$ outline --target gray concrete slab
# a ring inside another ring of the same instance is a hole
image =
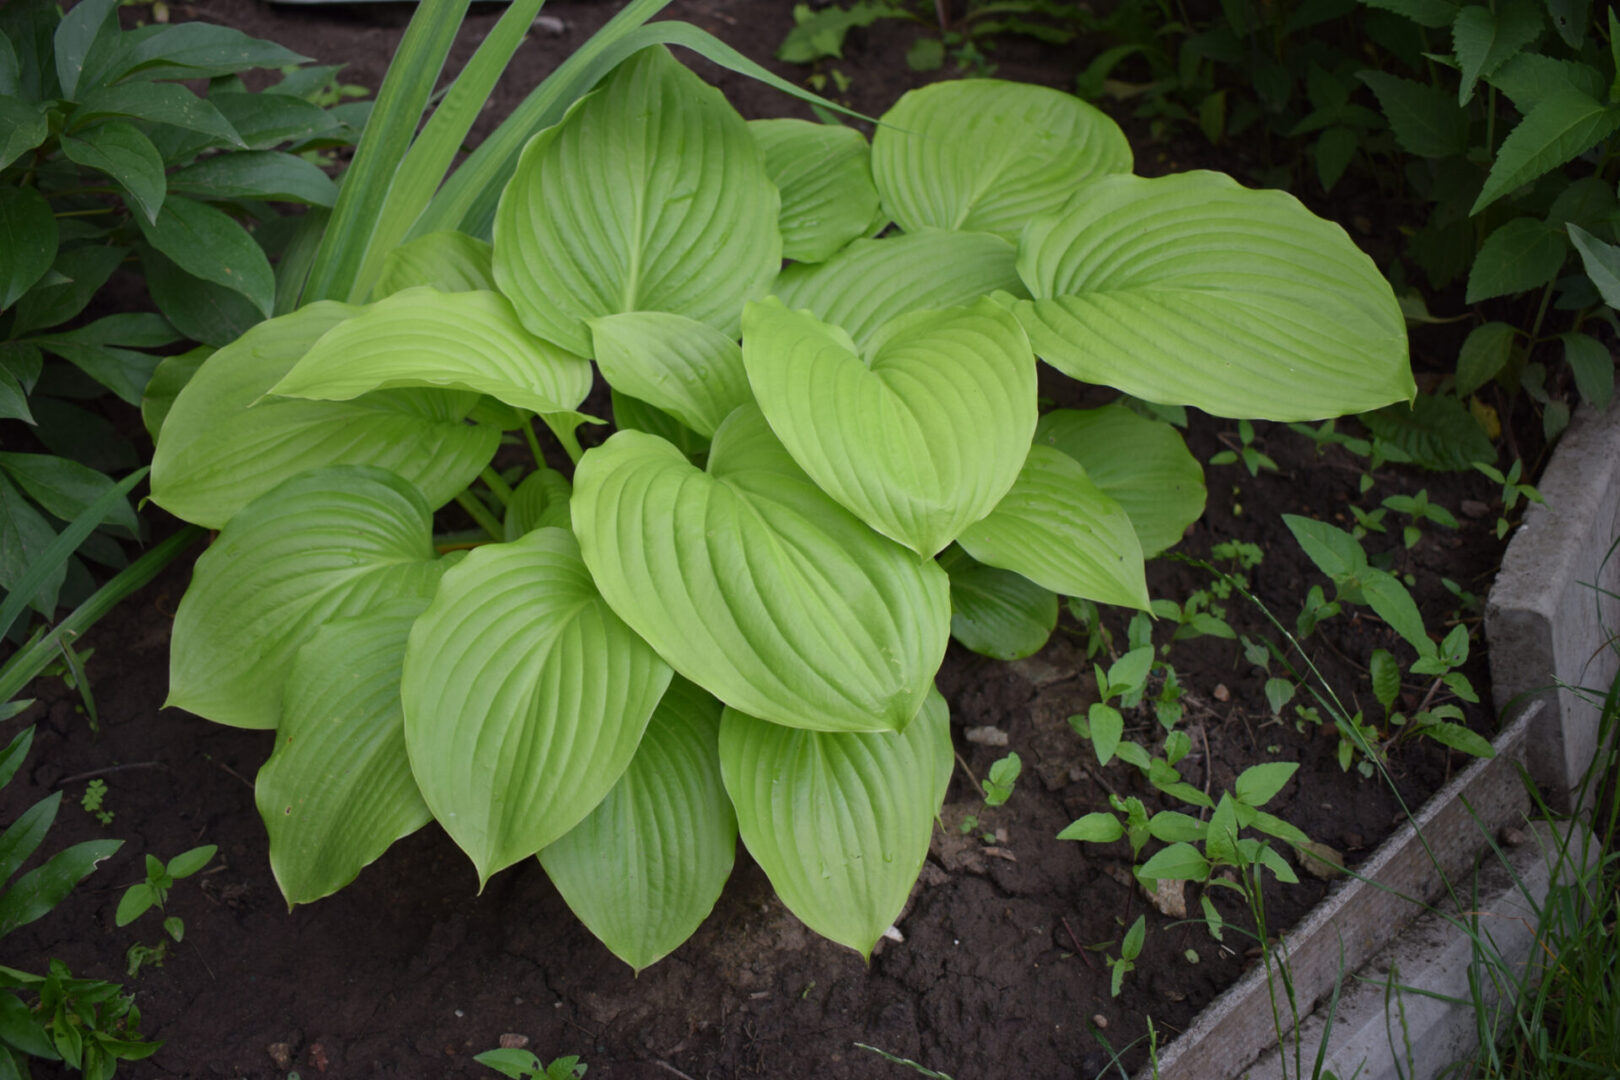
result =
[[[1536,697],[1551,705],[1531,739],[1527,768],[1555,809],[1568,810],[1568,798],[1594,757],[1600,708],[1590,698],[1557,685],[1597,688],[1598,702],[1617,671],[1617,656],[1604,646],[1611,628],[1620,630],[1620,558],[1609,558],[1610,547],[1620,535],[1620,401],[1619,397],[1605,415],[1583,406],[1564,436],[1537,486],[1546,505],[1532,505],[1509,545],[1487,604],[1485,622],[1495,703],[1500,713],[1515,699]]]

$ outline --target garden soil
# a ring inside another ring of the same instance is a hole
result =
[[[809,933],[782,905],[745,851],[715,911],[688,943],[638,977],[582,928],[534,860],[496,875],[480,895],[473,866],[435,825],[399,842],[339,895],[288,912],[271,875],[251,780],[271,749],[272,733],[231,730],[164,706],[170,625],[191,570],[188,556],[109,616],[83,641],[101,731],[93,732],[79,695],[54,677],[36,683],[34,753],[0,803],[0,821],[54,790],[66,795],[48,850],[93,837],[121,837],[125,846],[52,914],[6,940],[4,964],[38,971],[56,957],[78,974],[127,982],[161,1051],[120,1076],[209,1078],[494,1076],[471,1057],[498,1045],[525,1045],[545,1058],[578,1054],[594,1080],[904,1077],[913,1073],[856,1044],[875,1047],[963,1080],[1113,1076],[1111,1047],[1131,1070],[1145,1061],[1148,1026],[1168,1041],[1257,957],[1252,921],[1231,889],[1208,892],[1229,926],[1218,942],[1203,925],[1165,916],[1128,880],[1129,848],[1056,841],[1070,820],[1106,807],[1110,792],[1171,806],[1125,766],[1102,767],[1067,722],[1096,699],[1084,632],[1067,614],[1046,650],[1027,660],[1000,664],[953,647],[938,682],[951,707],[961,760],[928,861],[897,932],[869,961]],[[1240,465],[1207,467],[1209,506],[1181,549],[1198,558],[1226,539],[1258,544],[1265,560],[1249,574],[1256,595],[1290,627],[1310,584],[1327,585],[1280,524],[1285,511],[1351,525],[1349,507],[1420,489],[1458,514],[1458,530],[1430,526],[1414,548],[1375,534],[1368,547],[1394,551],[1393,570],[1410,574],[1430,628],[1480,616],[1439,582],[1483,598],[1500,557],[1494,491],[1479,475],[1382,468],[1371,496],[1357,491],[1363,463],[1337,447],[1324,454],[1285,426],[1258,424],[1258,444],[1280,467],[1252,478]],[[1467,760],[1430,743],[1399,742],[1390,753],[1391,785],[1339,768],[1333,729],[1275,717],[1240,642],[1207,637],[1173,643],[1193,749],[1180,766],[1188,782],[1218,795],[1248,764],[1297,760],[1301,768],[1270,809],[1355,862]],[[412,9],[390,3],[335,9],[214,1],[170,6],[172,17],[206,19],[280,42],[323,62],[345,62],[344,81],[376,88]],[[220,854],[205,872],[174,887],[167,911],[185,919],[185,940],[129,977],[126,952],[163,938],[157,914],[115,929],[113,912],[124,888],[142,878],[143,858],[212,843]],[[840,69],[852,108],[878,115],[920,77],[902,59],[921,27],[891,22],[852,34]],[[1332,690],[1376,714],[1364,667],[1374,647],[1410,656],[1380,621],[1344,614],[1304,643]],[[554,3],[515,61],[516,84],[502,91],[481,123],[485,130],[618,7],[608,3]],[[669,9],[797,81],[808,73],[770,59],[793,22],[787,2],[696,0]],[[1004,42],[996,75],[1067,87],[1093,49]],[[1137,140],[1141,172],[1210,164],[1244,174],[1242,152]],[[1301,885],[1266,884],[1264,914],[1274,935],[1323,897],[1330,885],[1304,872]],[[797,102],[697,62],[747,115],[808,115]],[[1010,749],[1022,755],[1025,772],[1005,806],[985,808],[973,782]],[[1131,921],[1147,913],[1148,941],[1118,998],[1110,995],[1108,960]],[[1206,569],[1162,558],[1149,567],[1153,595],[1175,597],[1210,583]],[[1383,233],[1375,198],[1351,196],[1328,211],[1375,247]],[[1202,462],[1237,440],[1236,425],[1194,414],[1188,442]],[[1258,608],[1235,596],[1226,601],[1229,622],[1253,639],[1282,639]],[[476,7],[452,63],[462,63],[500,9]],[[107,783],[105,826],[79,806],[92,778]],[[1163,733],[1146,710],[1130,718],[1130,737],[1156,745]],[[1467,674],[1489,702],[1483,648],[1477,640]],[[1043,393],[1076,405],[1073,386],[1055,378]],[[1468,706],[1471,726],[1490,734],[1488,710]],[[1415,708],[1424,689],[1414,681],[1402,705]],[[1005,747],[967,740],[976,727]],[[149,7],[123,8],[126,19],[150,17]],[[1109,619],[1118,646],[1124,619]]]

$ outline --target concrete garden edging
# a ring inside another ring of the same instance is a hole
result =
[[[1522,824],[1531,808],[1517,768],[1522,763],[1554,808],[1568,809],[1570,795],[1597,754],[1598,707],[1558,684],[1606,688],[1618,666],[1604,627],[1620,628],[1620,559],[1606,558],[1620,531],[1620,403],[1618,399],[1606,413],[1581,408],[1537,485],[1546,505],[1531,505],[1510,544],[1487,602],[1485,623],[1496,707],[1513,721],[1495,738],[1496,758],[1475,762],[1441,790],[1286,937],[1282,944],[1302,1013],[1302,1059],[1309,1075],[1323,1021],[1305,1014],[1344,978],[1347,996],[1354,984],[1349,972],[1382,983],[1378,966],[1396,956],[1407,985],[1443,985],[1456,973],[1466,977],[1470,944],[1461,930],[1424,911],[1445,891],[1440,875],[1457,884],[1468,881],[1480,855],[1504,826]],[[1389,1017],[1382,992],[1342,999],[1324,1063],[1367,1078],[1402,1075],[1409,1080],[1427,1080],[1467,1051],[1478,1031],[1471,1009],[1424,999],[1421,1029],[1407,1016],[1407,1032],[1419,1041],[1397,1062],[1400,1016]],[[1156,1075],[1163,1080],[1267,1080],[1284,1075],[1265,968],[1257,964],[1161,1053]],[[1498,935],[1497,947],[1507,963],[1527,963],[1534,935]],[[1544,894],[1549,877],[1527,862],[1522,869]],[[1540,857],[1540,844],[1531,842],[1522,858]]]

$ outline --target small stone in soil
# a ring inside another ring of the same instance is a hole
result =
[[[321,1073],[326,1072],[329,1064],[328,1056],[323,1045],[317,1042],[311,1045],[309,1052],[309,1062]]]
[[[1299,846],[1301,856],[1300,861],[1303,869],[1313,876],[1323,880],[1329,880],[1344,874],[1344,857],[1330,845],[1309,841]]]
[[[499,1037],[498,1044],[501,1049],[526,1049],[530,1043],[530,1038],[526,1035],[515,1033],[504,1033]]]
[[[540,15],[535,18],[531,24],[532,30],[541,36],[554,37],[560,37],[568,31],[568,24],[562,19],[549,15]]]
[[[1231,696],[1229,689],[1223,683],[1216,685],[1211,694],[1216,700],[1224,703],[1229,701]]]
[[[1092,1022],[1099,1030],[1106,1030],[1108,1026],[1107,1018],[1102,1014],[1098,1013],[1092,1017]]]
[[[292,1065],[292,1051],[291,1044],[283,1042],[269,1044],[266,1049],[278,1069],[285,1071]]]
[[[1008,737],[1006,732],[998,727],[986,725],[987,726],[971,727],[964,730],[964,737],[968,742],[980,745],[1003,747],[1008,744]]]
[[[1527,842],[1528,837],[1525,832],[1509,825],[1502,830],[1501,840],[1504,845],[1517,848]]]

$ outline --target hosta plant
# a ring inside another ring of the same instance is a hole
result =
[[[1005,619],[1035,639],[1058,594],[1147,609],[1143,557],[1172,544],[1203,507],[1202,477],[1173,429],[1118,407],[1037,417],[1037,357],[1073,378],[1222,414],[1296,420],[1367,409],[1412,396],[1402,318],[1389,288],[1345,234],[1280,193],[1249,191],[1211,172],[1140,180],[1121,131],[1078,98],[994,80],[947,83],[906,95],[868,143],[856,130],[789,121],[748,122],[660,46],[637,50],[526,145],[498,194],[488,232],[427,230],[380,257],[372,284],[261,324],[205,362],[165,420],[152,473],[155,501],[221,534],[199,563],[175,622],[170,703],[223,723],[278,731],[257,786],[275,873],[291,904],[337,891],[398,838],[436,819],[470,858],[480,881],[534,855],[590,930],[637,969],[669,953],[704,920],[729,873],[739,833],[787,906],[813,929],[864,954],[897,916],[921,866],[952,768],[948,708],[932,684],[953,628],[968,641]],[[542,459],[536,416],[570,458]],[[442,517],[453,500],[481,529]]]

